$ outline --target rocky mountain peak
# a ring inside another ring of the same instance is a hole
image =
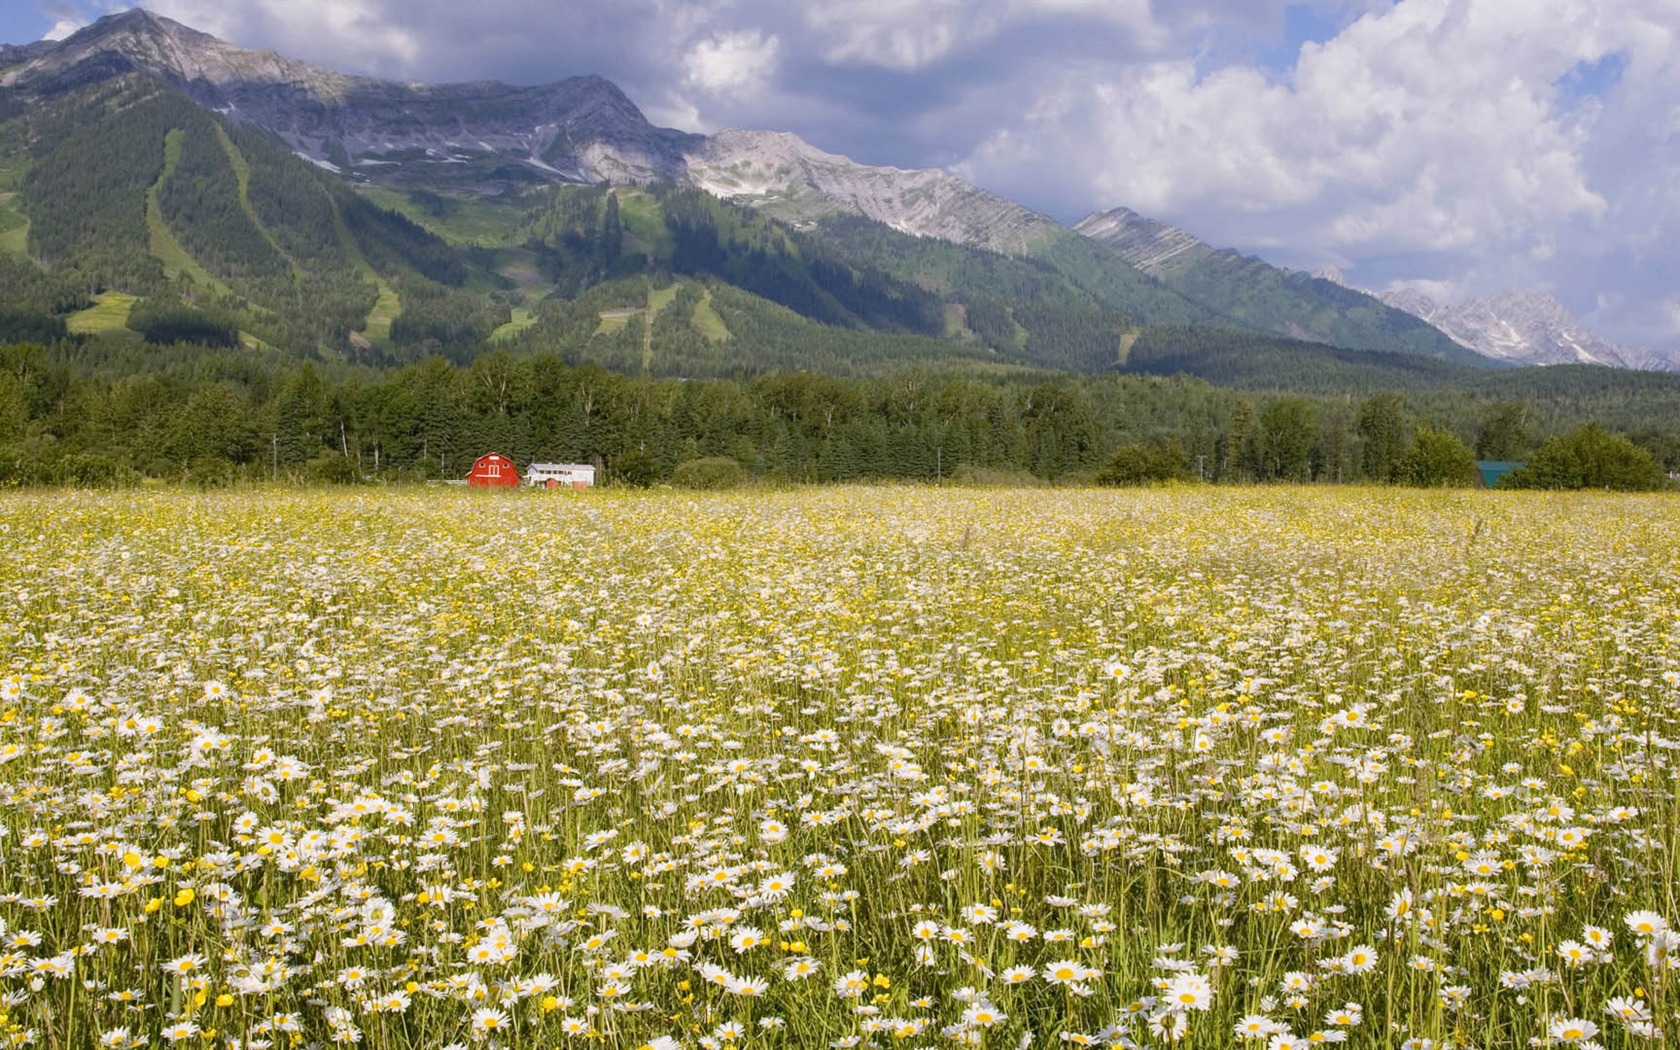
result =
[[[858,214],[914,235],[933,237],[1019,255],[1028,251],[1063,229],[1054,220],[991,194],[939,169],[909,169],[866,165],[820,149],[787,132],[728,130],[707,138],[684,156],[691,183],[713,195],[741,202],[794,222],[815,220],[836,213]]]
[[[139,8],[101,19],[56,44],[13,50],[11,65],[0,73],[0,84],[46,92],[136,70],[163,77],[203,106],[276,135],[302,157],[348,174],[385,181],[440,181],[491,194],[535,180],[640,182],[679,176],[683,154],[699,137],[653,126],[615,84],[599,76],[581,76],[532,88],[489,82],[436,85],[410,84],[340,73],[265,50],[247,50]]]
[[[1189,263],[1212,250],[1192,235],[1178,228],[1143,216],[1128,208],[1118,207],[1107,211],[1089,215],[1074,225],[1075,231],[1101,243],[1141,270],[1158,275]]]
[[[1585,328],[1554,296],[1536,289],[1507,290],[1484,299],[1468,299],[1453,305],[1440,304],[1416,290],[1401,288],[1382,293],[1379,298],[1389,305],[1422,318],[1483,355],[1516,364],[1598,364],[1638,370],[1680,371],[1680,361],[1644,348],[1619,346]]]

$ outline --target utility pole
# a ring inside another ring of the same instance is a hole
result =
[[[278,435],[276,433],[272,435],[272,457],[271,480],[277,482],[278,446]]]

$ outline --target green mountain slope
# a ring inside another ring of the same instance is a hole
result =
[[[1468,364],[1488,365],[1487,359],[1461,346],[1439,330],[1364,293],[1306,274],[1275,267],[1257,258],[1211,247],[1182,231],[1123,208],[1086,217],[1074,227],[1090,243],[1098,244],[1187,297],[1218,311],[1246,327],[1344,348],[1423,355]]]
[[[12,330],[36,338],[221,338],[228,332],[252,350],[390,365],[438,354],[463,364],[494,348],[516,354],[557,353],[565,360],[649,375],[729,376],[791,369],[862,375],[906,364],[936,363],[974,370],[1041,368],[1094,372],[1138,368],[1137,345],[1159,346],[1160,334],[1241,330],[1244,324],[1151,277],[1093,241],[1049,224],[1021,257],[904,232],[846,213],[799,225],[672,181],[617,187],[549,183],[488,198],[442,184],[401,190],[357,182],[297,156],[274,136],[207,111],[162,77],[121,70],[97,77],[80,67],[76,78],[46,94],[1,90],[0,154],[13,185],[9,229],[23,229],[19,279],[0,287],[0,307]],[[96,292],[132,308],[82,314]],[[1301,346],[1272,340],[1277,354]]]

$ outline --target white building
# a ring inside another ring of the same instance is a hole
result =
[[[595,479],[595,469],[592,465],[582,464],[533,463],[529,466],[524,478],[525,485],[538,486],[553,489],[563,487],[582,489],[592,487]]]

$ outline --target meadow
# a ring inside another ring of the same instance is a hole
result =
[[[1619,1047],[1674,1044],[1680,832],[1680,517],[1671,498],[1305,488],[1003,491],[857,487],[743,494],[390,492],[12,493],[0,503],[0,1043],[57,1047],[768,1047],[1108,1046]]]

